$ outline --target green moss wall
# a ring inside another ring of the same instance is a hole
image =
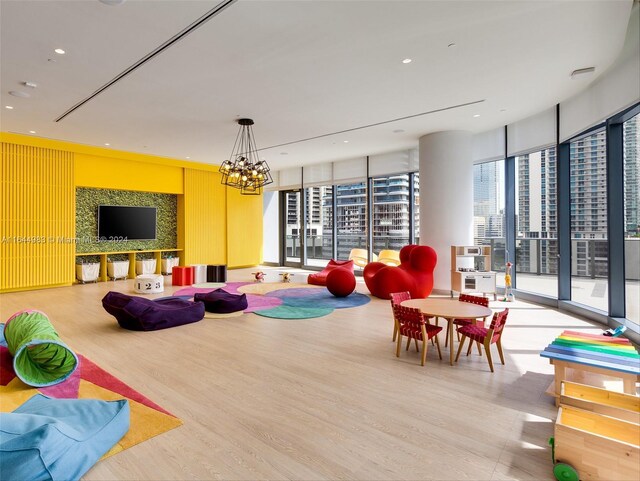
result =
[[[99,252],[108,252],[134,250],[171,249],[177,248],[177,195],[130,191],[87,188],[76,188],[76,253]],[[146,206],[157,207],[157,239],[148,241],[102,242],[97,242],[97,213],[99,205]]]

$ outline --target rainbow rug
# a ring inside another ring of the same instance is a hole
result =
[[[67,380],[54,386],[36,389],[25,384],[13,372],[13,360],[5,344],[1,343],[5,339],[0,339],[0,411],[11,412],[38,393],[54,398],[115,400],[128,398],[130,406],[130,430],[103,458],[110,456],[181,425],[182,421],[121,381],[98,366],[82,355],[78,355],[80,366]]]

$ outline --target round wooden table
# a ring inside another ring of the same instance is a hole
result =
[[[440,317],[447,320],[447,326],[450,343],[449,347],[450,353],[450,364],[453,365],[454,360],[453,337],[453,319],[475,319],[482,318],[483,320],[492,315],[491,309],[476,304],[465,302],[461,302],[456,299],[444,298],[427,298],[425,299],[412,299],[401,302],[401,305],[405,307],[416,308],[420,309],[422,313],[429,317]]]

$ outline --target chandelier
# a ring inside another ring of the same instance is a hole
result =
[[[222,175],[222,184],[237,188],[241,190],[241,194],[250,195],[258,195],[262,192],[262,187],[273,182],[269,166],[265,160],[260,161],[258,158],[257,149],[252,129],[254,121],[248,118],[243,118],[236,120],[240,127],[230,158],[222,163],[219,170]]]

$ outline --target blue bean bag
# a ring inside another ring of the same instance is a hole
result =
[[[52,399],[38,393],[11,413],[0,413],[0,465],[3,480],[37,481],[45,480],[58,481],[76,480],[80,478],[106,453],[122,438],[129,428],[130,416],[128,400],[108,401],[89,399]]]
[[[246,294],[239,294],[241,295],[232,294],[220,288],[219,288],[207,293],[196,293],[194,296],[194,301],[203,303],[206,311],[209,312],[222,314],[223,313],[229,313],[246,310],[248,306]]]
[[[166,298],[155,301],[141,297],[131,296],[117,292],[109,291],[102,300],[102,304],[105,310],[116,318],[120,326],[126,329],[140,331],[150,331],[174,327],[199,321],[204,318],[205,308],[202,303],[189,301],[177,298]]]

